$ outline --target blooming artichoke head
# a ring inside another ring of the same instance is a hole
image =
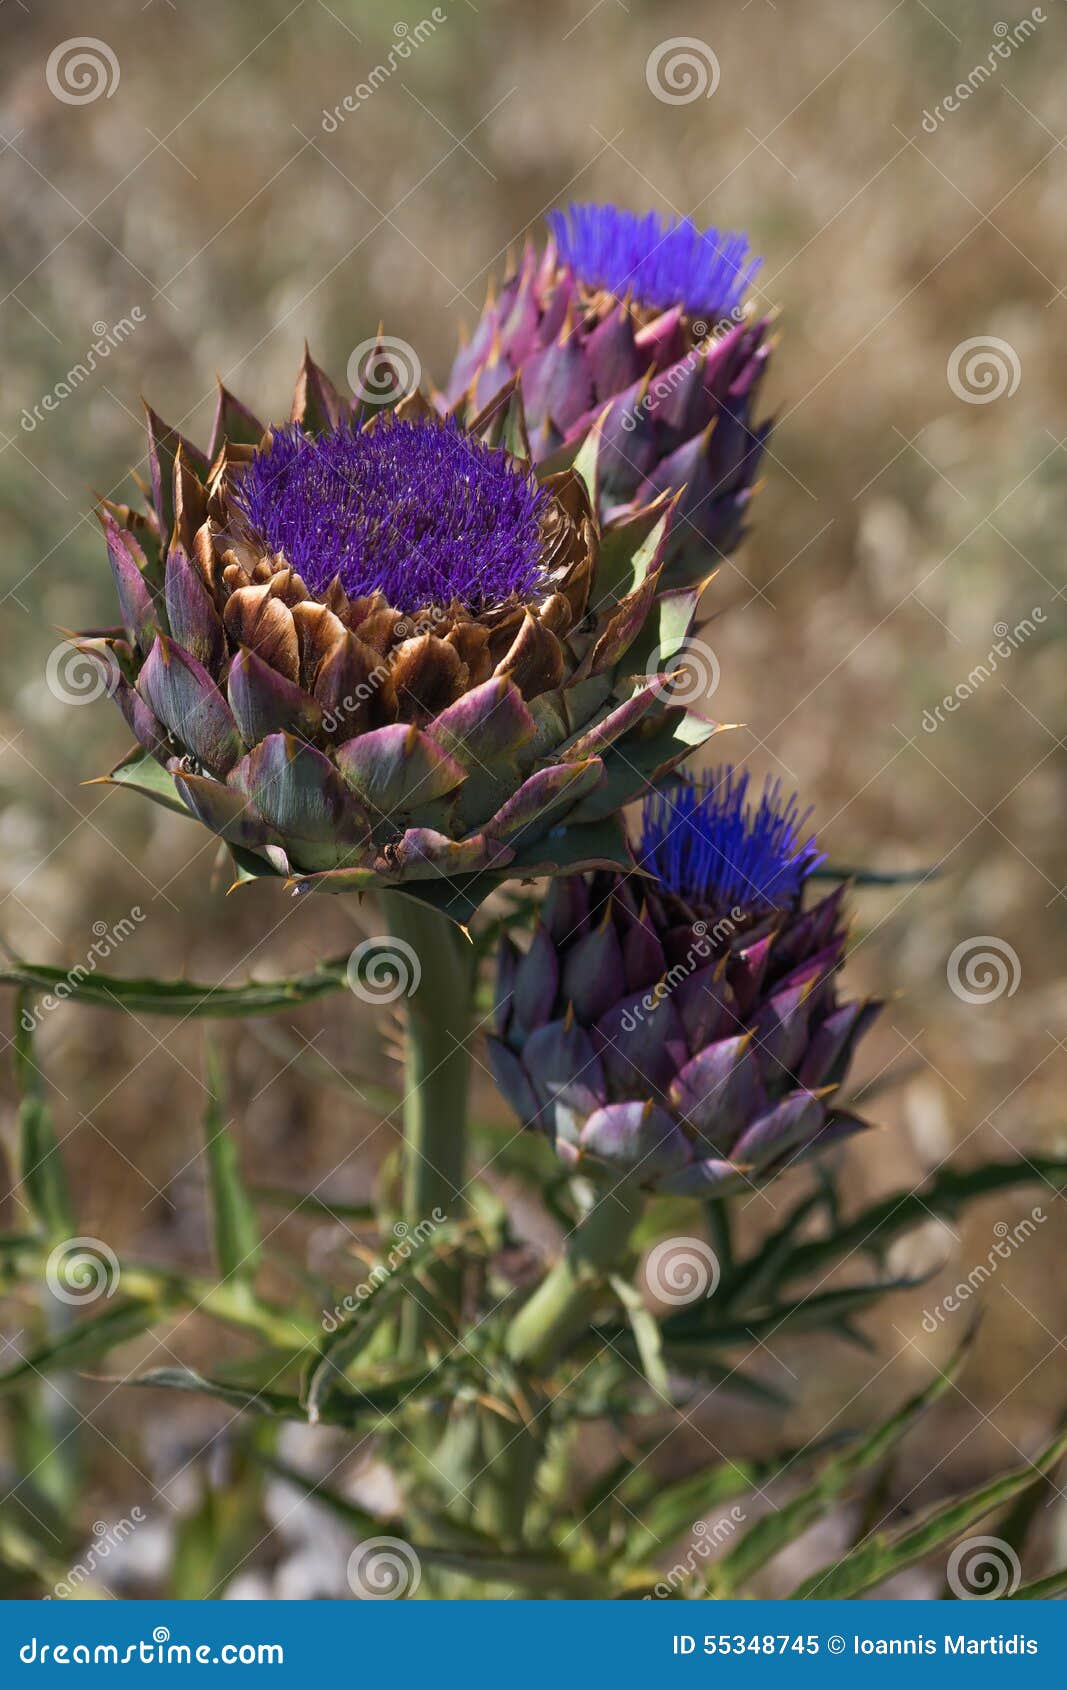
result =
[[[835,981],[845,945],[840,888],[805,908],[804,885],[822,860],[794,799],[784,802],[779,786],[768,786],[757,804],[748,799],[748,777],[725,768],[701,785],[647,800],[634,871],[568,877],[554,883],[529,949],[522,955],[505,937],[499,970],[497,1032],[490,1045],[494,1075],[526,1126],[547,1133],[564,1162],[678,1195],[723,1195],[748,1187],[857,1130],[863,1123],[833,1105],[854,1045],[879,1006],[839,1000]]]
[[[602,418],[602,510],[609,517],[665,492],[681,494],[666,553],[675,585],[706,573],[708,549],[721,558],[738,543],[769,424],[753,422],[752,405],[769,354],[768,321],[746,311],[742,300],[760,264],[749,255],[746,237],[651,213],[642,218],[611,205],[576,205],[549,214],[551,237],[540,259],[530,243],[497,297],[491,294],[472,338],[455,359],[444,393],[446,404],[481,409],[518,374],[535,457],[556,462]]]
[[[696,594],[664,591],[660,576],[671,511],[664,500],[600,531],[595,514],[596,439],[573,468],[537,475],[530,464],[520,403],[508,394],[468,431],[415,396],[366,418],[306,359],[288,422],[268,430],[223,389],[208,452],[204,454],[149,412],[150,503],[144,513],[106,503],[101,512],[124,625],[84,643],[110,666],[112,689],[141,747],[112,776],[199,820],[230,847],[241,875],[281,873],[300,891],[405,886],[464,920],[502,874],[534,875],[626,860],[617,809],[714,729],[666,703],[668,661],[688,633]]]

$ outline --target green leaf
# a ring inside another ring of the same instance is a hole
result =
[[[812,871],[810,878],[817,880],[847,881],[856,887],[886,886],[921,883],[934,878],[940,874],[939,866],[896,871],[881,871],[841,865],[824,864]]]
[[[442,1252],[456,1237],[456,1228],[445,1223],[435,1229],[432,1248],[418,1248],[390,1270],[381,1263],[364,1271],[364,1286],[368,1288],[366,1298],[359,1301],[354,1312],[331,1332],[326,1333],[308,1367],[304,1397],[309,1420],[316,1424],[333,1394],[362,1389],[351,1378],[351,1366],[364,1351],[383,1320],[403,1297],[409,1295],[408,1283],[432,1258],[440,1259]],[[425,1287],[413,1294],[420,1300],[432,1300],[432,1291]],[[384,1270],[388,1277],[379,1277]]]
[[[791,1593],[791,1599],[851,1599],[879,1584],[965,1533],[968,1528],[1033,1484],[1035,1477],[1051,1468],[1067,1451],[1067,1427],[1050,1442],[1034,1462],[1014,1470],[933,1511],[917,1525],[896,1534],[879,1533],[825,1569],[809,1577]]]
[[[365,1202],[335,1201],[316,1195],[275,1187],[252,1186],[249,1192],[255,1201],[271,1206],[284,1208],[288,1212],[303,1212],[329,1218],[362,1221],[374,1220],[376,1212],[375,1205],[370,1201]]]
[[[781,1267],[781,1283],[797,1278],[824,1274],[836,1261],[860,1249],[876,1255],[895,1239],[934,1217],[954,1217],[964,1205],[984,1196],[1032,1184],[1047,1184],[1054,1192],[1067,1188],[1067,1160],[1036,1155],[1005,1162],[991,1162],[966,1171],[949,1166],[940,1170],[918,1190],[899,1190],[865,1209],[852,1220],[826,1238],[806,1242],[791,1253]]]
[[[236,1458],[231,1454],[229,1475],[224,1483],[205,1481],[199,1506],[178,1520],[167,1582],[167,1599],[205,1600],[219,1597],[225,1584],[231,1579],[269,1530],[260,1507],[260,1472],[250,1467],[243,1451]]]
[[[714,1584],[716,1596],[730,1596],[780,1550],[800,1537],[809,1527],[823,1517],[831,1505],[861,1473],[878,1466],[928,1408],[952,1386],[969,1348],[969,1336],[951,1358],[944,1372],[857,1445],[825,1463],[809,1486],[780,1508],[759,1520],[714,1568]]]
[[[18,1116],[18,1177],[22,1192],[35,1219],[47,1237],[56,1240],[70,1236],[74,1229],[72,1206],[51,1113],[44,1096],[43,1078],[34,1058],[33,1039],[34,1020],[31,994],[19,990],[15,1004],[14,1059],[16,1081],[21,1094]]]
[[[97,1315],[82,1320],[51,1341],[41,1346],[0,1375],[0,1389],[10,1388],[26,1377],[51,1371],[82,1369],[98,1361],[112,1349],[151,1328],[169,1311],[162,1303],[129,1300]]]
[[[659,1323],[645,1305],[639,1290],[620,1275],[611,1275],[608,1282],[625,1309],[628,1318],[643,1373],[652,1390],[669,1403],[671,1399],[667,1369],[664,1361]]]
[[[654,1555],[722,1503],[752,1491],[762,1490],[802,1461],[809,1466],[823,1446],[801,1446],[766,1459],[742,1459],[727,1461],[666,1485],[646,1468],[638,1485],[619,1484],[615,1490],[629,1517],[638,1517],[627,1536],[626,1561],[633,1563]]]
[[[1048,1600],[1059,1596],[1067,1591],[1067,1567],[1046,1577],[1021,1586],[1013,1593],[1012,1600]]]
[[[716,1296],[717,1306],[724,1311],[733,1311],[738,1308],[758,1306],[766,1294],[780,1285],[783,1279],[782,1268],[792,1249],[796,1235],[813,1213],[824,1205],[824,1193],[819,1189],[796,1204],[780,1227],[766,1239],[759,1251],[724,1276]]]
[[[221,1280],[235,1279],[250,1282],[255,1272],[260,1252],[259,1233],[254,1208],[241,1178],[236,1145],[227,1122],[224,1079],[213,1042],[208,1040],[205,1045],[205,1080],[210,1094],[203,1125],[211,1191],[216,1259]]]
[[[408,1545],[423,1566],[465,1575],[482,1582],[501,1582],[523,1589],[564,1594],[573,1597],[608,1597],[614,1593],[605,1578],[570,1568],[565,1560],[544,1556],[507,1553],[483,1534],[465,1527],[464,1535],[471,1541],[461,1546],[430,1544],[417,1539]],[[350,1526],[362,1537],[373,1538],[387,1533],[407,1538],[407,1520],[374,1517],[316,1479],[283,1463],[268,1459],[266,1464],[274,1472]],[[454,1531],[450,1521],[442,1524]]]
[[[671,1357],[681,1359],[689,1343],[722,1348],[759,1341],[779,1333],[793,1333],[831,1327],[881,1300],[887,1294],[914,1288],[926,1282],[938,1269],[919,1277],[900,1277],[859,1286],[845,1287],[803,1297],[792,1303],[776,1305],[757,1313],[750,1318],[716,1324],[705,1324],[712,1310],[682,1311],[664,1324],[664,1335]]]
[[[430,1367],[410,1368],[383,1381],[362,1383],[357,1394],[344,1397],[335,1395],[324,1402],[319,1417],[322,1423],[352,1429],[368,1430],[388,1426],[396,1410],[429,1390],[438,1391],[447,1377],[437,1363]],[[307,1412],[297,1396],[264,1388],[245,1387],[203,1375],[191,1368],[175,1367],[151,1370],[126,1381],[129,1385],[185,1391],[207,1395],[231,1406],[273,1419],[308,1422]]]
[[[184,1018],[198,1016],[216,1018],[255,1017],[289,1010],[347,988],[346,956],[323,962],[304,975],[269,982],[251,982],[238,986],[214,985],[146,977],[125,979],[98,973],[73,981],[68,970],[16,960],[0,971],[0,984],[11,984],[46,994],[63,985],[63,1000],[134,1013],[168,1015]]]

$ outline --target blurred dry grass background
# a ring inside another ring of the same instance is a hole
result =
[[[431,8],[330,0],[184,6],[10,2],[1,10],[4,375],[0,481],[5,526],[0,860],[3,935],[19,954],[69,964],[84,958],[95,923],[146,913],[110,968],[212,980],[289,972],[346,949],[373,916],[350,903],[294,905],[260,885],[227,902],[200,833],[132,797],[79,784],[117,759],[127,742],[116,711],[60,705],[44,679],[57,629],[111,621],[111,586],[87,491],[116,489],[141,452],[138,393],[197,438],[209,428],[215,370],[265,417],[285,407],[305,337],[334,378],[380,319],[442,377],[460,320],[471,324],[506,248],[565,197],[603,198],[747,229],[761,254],[760,299],[780,313],[781,341],[766,396],[779,418],[749,541],[712,588],[710,640],[723,667],[714,712],[739,723],[735,753],[796,783],[810,798],[832,859],[886,868],[940,865],[935,881],[860,895],[853,973],[859,987],[894,994],[864,1074],[898,1063],[908,1076],[875,1105],[885,1130],[845,1157],[853,1202],[915,1179],[942,1160],[1064,1148],[1064,587],[1067,165],[1060,77],[1067,27],[1062,0],[1045,0],[1044,23],[932,134],[921,120],[994,47],[1001,0],[810,0],[801,10],[761,1],[446,3],[445,20],[334,133],[321,121]],[[205,1263],[199,1029],[60,1008],[39,1036],[85,1231],[146,1258]],[[987,1290],[981,1343],[957,1396],[910,1443],[896,1486],[909,1507],[1028,1453],[1063,1406],[1062,1215],[1044,1228]],[[362,1196],[396,1135],[379,1110],[321,1088],[234,1026],[229,1035],[244,1162],[260,1181]],[[993,1223],[1030,1211],[1037,1192],[984,1207],[957,1236],[937,1226],[907,1256],[914,1266],[950,1256],[945,1275],[886,1309],[877,1360],[819,1339],[777,1345],[800,1397],[790,1438],[871,1415],[944,1356],[959,1332],[924,1335],[919,1317],[992,1242]],[[214,1423],[198,1407],[87,1388],[90,1517],[119,1513]],[[674,35],[703,38],[722,66],[715,96],[676,107],[654,99],[644,77],[649,51]],[[113,97],[67,106],[48,92],[44,64],[56,43],[85,33],[108,42],[122,69]],[[981,933],[1006,941],[1021,959],[1019,990],[987,1005],[963,1004],[947,987],[946,962],[958,942]],[[381,1030],[358,1004],[333,1000],[297,1023],[333,1065],[383,1078]],[[952,392],[946,366],[960,341],[993,335],[1010,344],[1022,374],[1017,391],[982,405]],[[137,306],[146,320],[82,387],[30,431],[20,421],[109,325]],[[1039,606],[1045,622],[935,733],[921,721],[1012,626]],[[719,1445],[776,1441],[782,1429],[715,1396],[703,1416]],[[206,1336],[186,1323],[173,1348],[194,1356]],[[758,1230],[773,1214],[757,1197],[743,1223]],[[482,1082],[477,1107],[503,1121],[502,1107]],[[6,1070],[2,1125],[10,1133],[14,1093]],[[767,1377],[793,1384],[769,1355]]]

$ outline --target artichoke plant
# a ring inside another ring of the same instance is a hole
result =
[[[726,767],[700,784],[646,800],[634,871],[557,880],[525,954],[504,936],[498,978],[497,1036],[490,1042],[494,1076],[525,1125],[548,1135],[564,1163],[671,1194],[722,1197],[745,1189],[860,1129],[863,1123],[833,1102],[857,1040],[877,1012],[877,1003],[839,1000],[835,981],[845,947],[841,887],[804,908],[804,887],[822,859],[794,797],[785,802],[779,786],[768,784],[757,804],[748,800],[748,776]]]
[[[676,583],[703,575],[711,558],[727,555],[740,540],[769,424],[753,420],[753,407],[770,352],[769,319],[744,308],[743,298],[758,268],[744,236],[697,228],[689,219],[641,218],[610,205],[576,205],[549,214],[551,236],[541,257],[530,242],[497,296],[491,293],[472,337],[456,357],[444,389],[444,404],[482,409],[519,376],[535,458],[552,462],[585,436],[598,418],[602,432],[602,509],[608,520],[667,491],[680,497],[667,551]]]
[[[83,641],[109,668],[112,690],[141,748],[111,776],[199,820],[230,848],[240,876],[281,873],[298,892],[402,887],[464,921],[503,874],[530,876],[626,861],[617,811],[714,730],[668,700],[669,660],[688,635],[698,593],[669,584],[663,561],[673,510],[662,498],[600,526],[596,515],[597,435],[570,468],[534,473],[519,398],[505,393],[467,430],[414,395],[367,417],[306,357],[287,423],[267,430],[224,389],[206,454],[149,412],[150,501],[142,512],[104,502],[101,513],[123,624]]]

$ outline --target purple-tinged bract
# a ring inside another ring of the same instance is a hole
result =
[[[281,552],[312,593],[324,592],[335,577],[351,599],[379,591],[402,613],[458,601],[468,609],[480,612],[514,598],[533,598],[544,585],[540,523],[549,498],[528,467],[464,433],[454,421],[384,419],[369,432],[352,420],[314,439],[294,424],[276,431],[268,449],[254,457],[233,496],[254,531],[274,552]]]
[[[796,805],[771,787],[754,809],[745,804],[745,784],[728,770],[691,799],[674,799],[676,823],[660,799],[646,812],[643,862],[628,874],[600,873],[554,881],[529,949],[523,954],[505,937],[499,964],[497,1034],[489,1043],[494,1076],[525,1125],[548,1136],[565,1163],[676,1195],[719,1196],[749,1189],[864,1126],[836,1098],[856,1042],[877,1012],[878,1004],[839,999],[836,980],[844,956],[843,887],[804,908],[805,883],[820,859]],[[671,851],[671,826],[695,829],[688,851]]]
[[[462,415],[480,414],[519,379],[533,458],[553,466],[569,460],[594,427],[601,435],[599,506],[602,519],[611,520],[664,493],[678,499],[665,557],[668,580],[677,587],[700,580],[741,541],[769,424],[754,416],[758,389],[770,354],[769,321],[741,302],[757,267],[744,237],[636,216],[609,205],[575,207],[550,219],[555,232],[540,257],[528,242],[518,267],[488,299],[469,343],[458,352],[438,404]]]
[[[463,431],[416,393],[368,417],[306,357],[286,423],[269,430],[224,389],[206,453],[149,411],[149,490],[144,510],[104,501],[100,509],[122,625],[80,641],[98,657],[138,746],[111,778],[201,822],[228,847],[241,877],[282,874],[300,892],[402,887],[464,922],[501,879],[565,873],[629,861],[619,812],[717,730],[670,701],[670,661],[688,638],[698,594],[669,591],[662,564],[672,513],[661,499],[612,524],[602,555],[595,442],[563,470],[531,469],[521,399],[514,392]]]
[[[619,299],[630,297],[639,305],[663,311],[681,305],[689,317],[711,322],[730,313],[741,302],[763,261],[751,257],[746,235],[709,228],[701,230],[690,218],[667,219],[652,211],[643,217],[611,205],[571,204],[567,211],[553,210],[547,218],[562,263],[567,264],[586,287],[611,293]]]

